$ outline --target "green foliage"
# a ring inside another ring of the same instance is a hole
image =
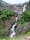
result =
[[[21,21],[22,24],[26,22],[30,21],[30,10],[25,10],[27,11],[23,12],[24,13],[20,16],[22,16],[20,21]]]
[[[15,16],[16,13],[12,11],[6,10],[2,10],[4,11],[0,11],[0,18],[3,18],[1,19],[9,17],[9,16],[12,17],[10,16]]]

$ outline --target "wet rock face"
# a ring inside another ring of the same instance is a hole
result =
[[[8,21],[8,19],[0,23],[3,25],[4,25],[4,29],[3,30],[5,31],[2,31],[5,36],[7,36],[11,27],[16,20],[16,16],[12,16],[11,19],[10,17]]]
[[[13,24],[16,20],[15,19],[17,18],[12,16],[10,19],[11,20],[7,20],[5,26],[7,27],[5,28],[9,30],[4,34],[9,35],[10,29],[11,29]]]

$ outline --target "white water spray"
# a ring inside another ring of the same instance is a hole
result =
[[[21,14],[26,10],[26,6],[28,5],[24,5],[23,8],[23,10],[19,13]]]
[[[24,5],[23,9],[23,13],[26,9],[26,6],[28,5]]]
[[[16,33],[14,29],[15,29],[15,27],[17,24],[18,17],[16,17],[16,21],[14,25],[12,26],[11,30],[12,32],[10,36],[12,38],[15,34],[16,36]]]

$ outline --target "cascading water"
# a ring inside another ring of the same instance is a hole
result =
[[[26,6],[28,5],[24,5],[22,8],[21,12],[20,10],[20,15],[26,10]]]
[[[13,25],[11,29],[12,34],[11,32],[10,37],[12,38],[15,34],[16,36],[15,27],[16,26],[17,26],[18,17],[16,17],[16,21]]]
[[[26,9],[26,6],[28,5],[24,5],[23,9],[23,13]]]
[[[15,27],[16,25],[17,27],[18,17],[16,17],[16,22],[13,24],[11,30],[10,28],[11,33],[10,35],[11,39],[15,34],[16,36]],[[26,7],[25,9],[26,5],[24,5],[23,9],[20,13],[21,15],[23,11],[24,12],[26,9]]]

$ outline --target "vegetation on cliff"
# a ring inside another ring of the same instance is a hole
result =
[[[26,11],[22,13],[21,18],[19,24],[20,24],[20,28],[21,26],[24,31],[26,35],[26,32],[28,34],[29,33],[30,35],[30,10],[26,10]]]
[[[0,11],[0,18],[6,18],[10,16],[11,18],[11,16],[15,16],[17,14],[15,12],[7,10],[2,10],[4,11]]]
[[[27,11],[23,12],[21,16],[22,16],[20,20],[20,21],[22,24],[26,22],[29,22],[30,20],[30,10],[25,10]]]

